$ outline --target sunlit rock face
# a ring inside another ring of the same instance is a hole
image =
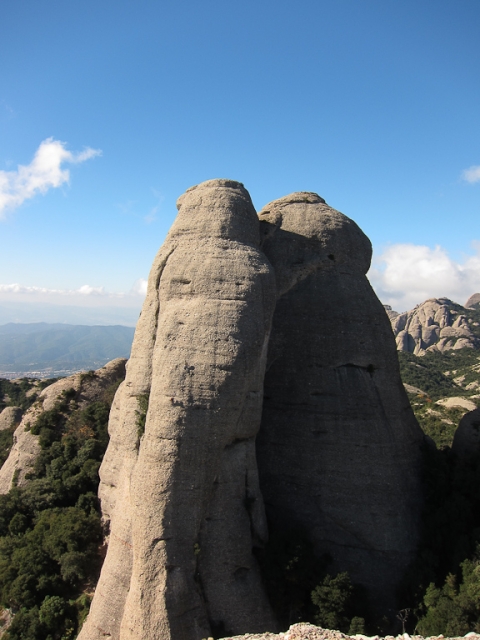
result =
[[[412,353],[421,356],[428,352],[437,351],[442,352],[454,349],[473,348],[478,347],[478,340],[472,331],[467,317],[464,313],[466,308],[475,308],[475,306],[468,307],[470,301],[476,299],[473,295],[466,304],[464,309],[459,305],[446,298],[432,298],[417,306],[413,309],[391,318],[392,327],[396,340],[398,350]]]
[[[353,221],[331,208],[316,194],[296,193],[268,204],[260,213],[264,251],[276,271],[278,288],[264,389],[263,419],[256,447],[262,491],[272,530],[297,529],[313,542],[318,553],[329,553],[333,560],[331,571],[348,570],[353,581],[366,587],[376,608],[384,609],[394,602],[394,590],[416,547],[420,490],[420,445],[424,436],[414,417],[400,379],[395,342],[388,317],[365,276],[371,262],[370,241]]]
[[[145,305],[136,332],[125,383],[116,400],[110,426],[112,439],[102,467],[100,495],[110,518],[110,544],[89,618],[79,638],[104,638],[106,633],[115,638],[198,640],[209,636],[213,627],[237,634],[275,627],[252,550],[266,541],[267,532],[255,457],[255,437],[260,424],[267,346],[275,300],[275,282],[272,267],[259,249],[259,222],[248,193],[241,184],[226,180],[213,180],[188,190],[178,201],[179,214],[151,269]],[[139,406],[148,397],[144,434],[138,432]]]

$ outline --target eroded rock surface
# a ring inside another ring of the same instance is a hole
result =
[[[260,213],[264,251],[276,271],[278,300],[274,317],[264,389],[264,409],[257,447],[261,487],[273,532],[291,529],[302,531],[313,542],[318,554],[329,553],[333,559],[331,572],[348,570],[353,581],[364,585],[372,597],[372,605],[384,610],[394,599],[393,591],[415,550],[420,489],[420,445],[424,436],[414,417],[399,375],[395,343],[388,318],[365,276],[370,264],[371,248],[369,240],[352,220],[325,204],[324,200],[313,193],[296,193],[268,204]]]
[[[478,346],[478,340],[472,331],[468,319],[465,314],[461,312],[462,307],[445,298],[432,298],[417,306],[413,310],[391,317],[392,328],[395,336],[398,350],[412,353],[416,355],[422,355],[428,351],[445,351],[453,349],[474,348]]]
[[[480,307],[480,293],[476,293],[469,297],[464,306],[468,309],[479,309]]]
[[[146,300],[136,332],[124,385],[117,395],[109,427],[111,439],[101,470],[101,499],[111,526],[109,548],[89,617],[79,637],[83,640],[96,638],[198,640],[209,636],[212,629],[241,633],[275,627],[251,548],[265,541],[267,533],[255,459],[255,438],[260,422],[267,347],[275,299],[275,281],[271,266],[259,249],[259,222],[249,196],[241,184],[226,180],[213,180],[188,190],[178,201],[179,214],[151,269]],[[139,426],[139,408],[148,399],[144,434]]]
[[[20,422],[22,414],[22,410],[20,407],[8,406],[3,409],[0,413],[0,430],[10,429]]]
[[[39,436],[31,433],[30,429],[43,412],[53,409],[65,391],[74,390],[72,397],[72,410],[84,408],[90,403],[100,399],[107,387],[124,376],[126,359],[120,358],[108,363],[97,371],[85,374],[79,373],[59,380],[41,391],[37,400],[24,414],[18,427],[15,431],[13,446],[7,459],[0,470],[0,494],[6,494],[12,488],[12,484],[19,486],[25,484],[27,474],[32,471],[36,459],[40,451]]]

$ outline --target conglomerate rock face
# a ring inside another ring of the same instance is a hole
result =
[[[110,443],[101,468],[100,498],[105,522],[110,531],[108,551],[88,617],[79,640],[199,640],[210,636],[275,631],[276,626],[252,550],[266,543],[268,533],[263,498],[273,527],[302,527],[321,553],[330,552],[338,569],[347,570],[376,597],[386,584],[396,582],[408,562],[417,539],[415,511],[419,497],[419,449],[422,435],[410,409],[399,375],[394,340],[387,316],[366,280],[371,244],[355,223],[331,208],[316,194],[297,193],[270,204],[258,217],[242,184],[227,180],[212,180],[189,189],[178,201],[179,214],[153,264],[125,380],[116,395],[109,423]],[[257,469],[255,443],[259,426]]]
[[[396,340],[398,350],[412,353],[420,356],[432,351],[444,352],[452,349],[473,348],[478,347],[478,341],[471,329],[467,317],[460,311],[461,307],[446,298],[432,298],[417,306],[413,310],[392,316],[390,314],[392,327]],[[465,308],[474,297],[473,295],[466,304]]]
[[[101,469],[101,497],[111,521],[110,544],[90,616],[79,638],[119,638],[197,640],[209,636],[212,627],[238,633],[275,627],[251,548],[266,541],[267,532],[255,458],[255,437],[260,424],[267,347],[275,301],[275,282],[272,268],[259,248],[259,222],[247,191],[239,183],[216,179],[193,188],[178,200],[179,214],[154,263],[149,280],[147,297],[135,337],[124,386],[118,393],[110,426],[112,441]],[[143,435],[138,430],[139,400],[149,397]]]
[[[259,214],[263,233],[263,249],[277,273],[278,293],[264,386],[264,410],[256,447],[262,492],[273,531],[296,529],[312,540],[318,553],[329,553],[333,559],[333,570],[348,571],[353,581],[365,585],[379,610],[394,602],[394,590],[415,549],[420,488],[419,483],[420,447],[423,437],[401,383],[394,339],[386,313],[365,276],[371,262],[371,243],[354,222],[329,206],[314,193],[296,193],[268,204]]]

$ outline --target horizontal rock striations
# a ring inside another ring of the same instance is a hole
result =
[[[384,608],[391,603],[393,589],[411,556],[417,540],[416,515],[419,499],[419,454],[422,437],[400,381],[394,341],[387,316],[365,278],[371,255],[370,242],[354,222],[331,208],[315,193],[296,193],[266,206],[258,218],[244,186],[229,180],[212,180],[189,189],[178,201],[178,216],[152,266],[145,303],[138,323],[125,381],[116,394],[109,422],[110,443],[101,468],[100,498],[105,522],[110,531],[108,551],[87,621],[79,640],[200,640],[205,637],[275,630],[276,623],[265,594],[253,550],[267,541],[264,498],[273,531],[300,527],[314,543],[317,553],[331,553],[336,570],[350,570],[353,580],[364,585]]]
[[[419,500],[420,445],[424,437],[414,417],[401,382],[394,341],[387,315],[365,276],[371,262],[370,241],[353,221],[326,204],[317,194],[296,193],[268,204],[259,214],[263,233],[263,249],[276,271],[278,288],[264,389],[264,407],[257,452],[262,491],[273,530],[298,529],[312,541],[318,554],[329,553],[334,560],[332,570],[349,572],[353,581],[366,586],[378,609],[384,609],[394,601],[394,588],[411,559],[416,543]]]

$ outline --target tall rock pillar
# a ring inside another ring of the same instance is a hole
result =
[[[101,495],[111,518],[110,546],[88,620],[80,636],[81,640],[96,640],[106,635],[123,640],[201,640],[213,632],[235,634],[274,628],[274,623],[251,548],[266,541],[266,525],[255,460],[255,438],[260,422],[267,348],[275,299],[275,280],[271,266],[259,249],[259,222],[247,191],[238,183],[226,180],[213,180],[189,189],[178,201],[179,214],[151,269],[145,305],[137,329],[126,378],[112,417],[112,438],[101,472]],[[114,611],[108,611],[107,596],[114,593],[116,580],[118,584]]]
[[[259,214],[263,238],[263,249],[276,271],[279,298],[275,310],[264,389],[264,408],[261,428],[256,445],[262,493],[273,530],[298,529],[307,533],[319,554],[329,553],[334,561],[330,571],[348,571],[353,581],[365,585],[377,610],[384,610],[394,603],[393,591],[414,552],[417,540],[417,522],[420,499],[420,445],[424,437],[412,412],[400,378],[395,342],[388,317],[365,276],[371,262],[371,243],[353,221],[326,205],[323,199],[313,193],[296,193],[268,204]]]

